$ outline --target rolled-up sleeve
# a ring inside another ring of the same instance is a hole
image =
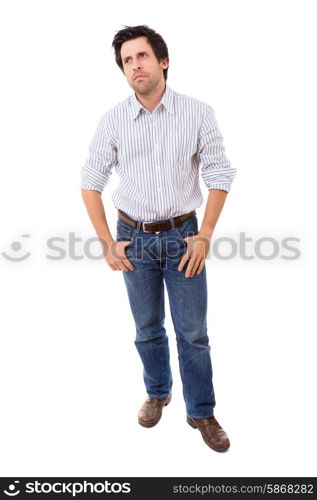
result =
[[[223,143],[223,138],[218,126],[213,109],[207,104],[199,134],[198,145],[198,154],[200,162],[202,179],[208,190],[213,189],[219,189],[227,191],[230,191],[231,185],[236,174],[236,169],[232,166],[225,153],[225,149]]]
[[[96,190],[102,193],[109,180],[113,168],[117,163],[117,150],[110,138],[107,129],[107,114],[104,114],[99,121],[94,135],[89,148],[89,155],[81,169],[81,176],[80,189]]]

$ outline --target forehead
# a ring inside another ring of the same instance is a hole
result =
[[[142,51],[146,51],[149,53],[153,53],[152,48],[150,44],[148,42],[146,37],[142,35],[142,37],[135,38],[135,39],[124,42],[121,47],[121,57],[122,59],[128,56],[132,56],[137,54],[137,53]]]

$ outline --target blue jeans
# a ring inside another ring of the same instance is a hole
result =
[[[162,398],[171,393],[173,380],[171,371],[168,339],[164,325],[165,314],[164,303],[164,281],[167,289],[172,320],[176,336],[179,366],[187,415],[196,418],[212,417],[215,404],[215,398],[212,380],[212,368],[209,341],[207,334],[207,283],[205,266],[200,274],[190,278],[185,277],[187,263],[180,272],[177,267],[186,250],[187,244],[184,237],[199,233],[197,216],[193,215],[176,228],[172,218],[172,229],[158,233],[147,233],[142,230],[141,220],[134,229],[118,218],[117,223],[117,241],[131,241],[124,251],[134,267],[134,271],[122,271],[136,328],[135,344],[143,364],[143,377],[148,397]]]

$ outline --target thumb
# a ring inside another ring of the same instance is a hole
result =
[[[124,241],[122,242],[124,247],[130,245],[131,243],[131,241]]]

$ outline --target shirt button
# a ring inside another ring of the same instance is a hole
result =
[[[160,166],[156,166],[156,169],[159,170],[160,168]]]

